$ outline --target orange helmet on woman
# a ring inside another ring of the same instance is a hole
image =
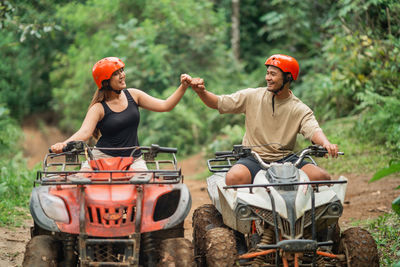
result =
[[[297,79],[299,72],[299,65],[296,59],[290,56],[285,55],[281,54],[276,54],[271,56],[266,60],[265,65],[268,66],[273,66],[278,67],[282,71],[285,73],[291,73],[293,80],[297,80]]]
[[[124,67],[125,67],[125,65],[122,61],[122,60],[116,57],[107,57],[102,59],[95,63],[92,70],[92,74],[95,82],[98,88],[98,89],[102,88],[102,82],[105,80],[109,80],[114,72]]]

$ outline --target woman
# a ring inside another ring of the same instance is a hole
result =
[[[96,91],[90,104],[85,118],[79,130],[69,138],[63,142],[57,143],[51,146],[51,150],[56,153],[61,153],[66,144],[71,141],[86,141],[92,136],[99,138],[96,147],[103,148],[115,148],[139,146],[137,132],[140,119],[139,106],[152,111],[163,112],[172,110],[180,100],[184,94],[186,90],[191,84],[192,78],[186,74],[182,74],[180,78],[181,84],[173,94],[165,100],[155,98],[138,89],[126,89],[124,66],[126,65],[117,57],[108,57],[102,59],[95,64],[92,70],[93,77],[98,89]],[[96,158],[119,156],[129,156],[132,150],[94,150],[93,153]],[[138,169],[147,169],[145,162],[141,157],[141,152],[137,150],[133,156],[137,158],[132,167]],[[201,86],[202,81],[198,79],[193,79],[198,82],[197,86]]]

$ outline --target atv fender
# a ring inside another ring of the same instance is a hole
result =
[[[224,186],[226,186],[225,179],[225,174],[217,173],[207,179],[208,188],[208,192],[211,199],[213,203],[216,208],[222,215],[224,224],[242,233],[249,233],[251,229],[251,221],[247,220],[240,220],[237,216],[235,212],[236,208],[238,205],[238,196],[239,191],[248,192],[248,189],[241,189],[235,190],[227,189],[223,189]]]
[[[186,218],[190,211],[192,202],[190,192],[186,184],[178,184],[176,185],[175,186],[175,190],[180,190],[180,198],[178,206],[174,214],[170,217],[168,219],[164,226],[164,229],[169,229],[183,222],[185,218]]]
[[[342,203],[343,205],[344,201],[345,195],[347,188],[347,183],[342,183],[344,184],[335,184],[332,186],[332,190],[335,191],[337,196]],[[348,179],[344,176],[340,176],[338,180],[339,181],[347,181]]]

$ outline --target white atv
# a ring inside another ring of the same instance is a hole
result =
[[[195,248],[195,255],[198,266],[380,266],[376,243],[368,231],[358,227],[350,228],[341,233],[338,222],[343,210],[343,204],[348,179],[341,175],[338,180],[326,181],[310,181],[307,175],[296,167],[305,157],[315,163],[311,156],[321,157],[328,153],[323,147],[311,146],[301,151],[298,161],[294,164],[289,162],[265,164],[258,155],[250,149],[239,145],[234,147],[233,152],[216,152],[216,158],[208,160],[208,167],[214,174],[207,179],[208,192],[213,204],[204,205],[195,210],[193,217],[193,240]],[[252,154],[258,160],[263,169],[256,174],[253,184],[226,186],[225,181],[226,173],[235,161]]]

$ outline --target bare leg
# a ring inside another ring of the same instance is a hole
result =
[[[310,181],[327,180],[331,180],[331,177],[327,171],[319,167],[312,164],[307,164],[301,168],[307,175],[309,177]]]
[[[251,174],[248,168],[244,165],[240,164],[235,164],[237,165],[232,166],[230,170],[227,172],[226,177],[226,184],[229,185],[247,184],[251,184]]]

